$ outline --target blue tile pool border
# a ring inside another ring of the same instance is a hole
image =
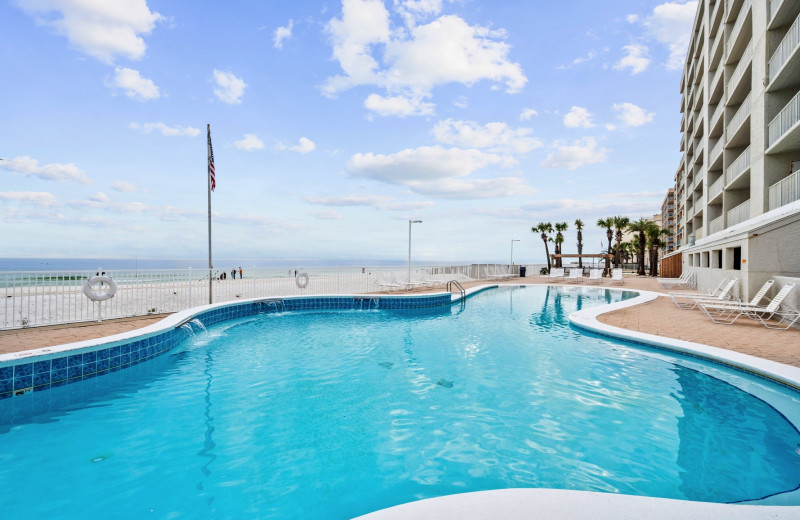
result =
[[[425,309],[452,305],[456,301],[449,292],[413,296],[369,295],[261,298],[239,302],[231,302],[195,308],[177,313],[152,326],[130,333],[53,348],[45,348],[16,354],[21,358],[0,361],[0,400],[61,386],[118,371],[154,358],[170,351],[190,334],[190,330],[182,325],[196,319],[206,326],[229,320],[271,312],[334,310],[349,310],[382,309],[386,310]]]

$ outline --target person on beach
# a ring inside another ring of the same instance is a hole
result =
[[[243,268],[239,267],[239,275],[240,279],[243,279],[243,274],[242,269]]]
[[[236,277],[236,270],[235,268],[231,270],[232,279],[234,279],[235,281]]]

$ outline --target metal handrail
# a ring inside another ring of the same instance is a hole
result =
[[[459,289],[462,300],[465,296],[465,290],[457,280],[452,280],[447,282],[446,287],[448,292],[452,292],[452,286],[454,285]]]

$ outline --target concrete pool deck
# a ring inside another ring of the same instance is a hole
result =
[[[800,368],[800,329],[771,330],[754,321],[742,319],[731,325],[715,325],[698,310],[682,310],[677,308],[668,297],[662,296],[650,302],[602,314],[597,318],[599,322],[614,327],[717,347],[793,366]],[[130,331],[156,323],[167,315],[158,315],[110,320],[99,323],[90,322],[70,325],[62,325],[0,331],[0,355],[100,338]],[[654,278],[630,276],[625,278],[623,289],[642,290],[666,293]],[[523,278],[487,282],[494,284],[547,284],[546,277],[537,275]],[[467,289],[480,285],[486,285],[487,281],[461,283]],[[438,288],[410,291],[411,294],[442,291]]]

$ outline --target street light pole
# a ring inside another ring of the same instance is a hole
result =
[[[408,256],[408,279],[407,281],[410,285],[411,279],[411,230],[412,224],[417,223],[421,223],[421,220],[409,220]]]
[[[521,241],[518,239],[511,239],[511,259],[510,263],[513,270],[513,246],[514,242],[516,242]]]

